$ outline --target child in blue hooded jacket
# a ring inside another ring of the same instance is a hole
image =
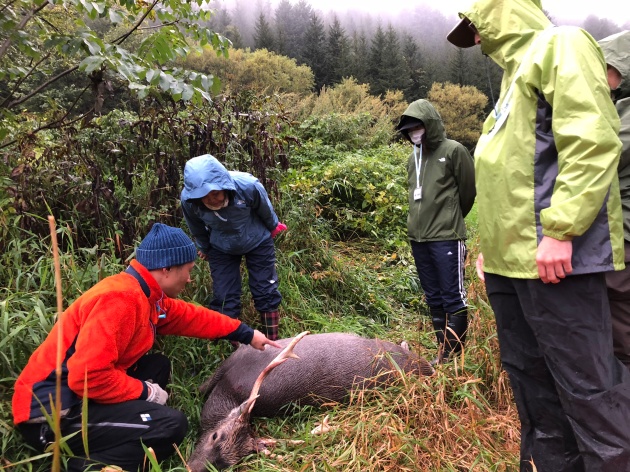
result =
[[[255,307],[260,314],[263,331],[269,339],[277,340],[279,319],[278,310],[282,298],[278,288],[278,279],[275,266],[276,260],[273,238],[280,232],[286,230],[286,226],[280,222],[264,188],[257,178],[250,174],[236,171],[228,171],[213,155],[208,154],[189,159],[184,168],[184,188],[181,194],[181,202],[185,220],[198,247],[200,257],[209,263],[213,285],[213,297],[209,307],[233,318],[239,318],[241,311],[241,260],[244,255],[249,277],[249,285]]]

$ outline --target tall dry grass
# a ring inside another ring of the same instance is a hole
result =
[[[240,470],[276,471],[481,471],[495,472],[519,470],[520,427],[507,376],[500,365],[494,318],[486,299],[484,285],[469,268],[469,301],[471,305],[471,321],[467,346],[463,354],[447,364],[438,366],[433,376],[420,378],[400,374],[394,383],[377,389],[356,391],[350,396],[348,404],[330,404],[325,411],[308,408],[291,419],[256,420],[259,435],[282,438],[271,457],[251,457]],[[406,336],[414,350],[428,358],[436,354],[429,321],[409,315],[395,332],[389,331],[391,341]],[[326,418],[331,431],[321,436],[309,432]],[[474,246],[468,260],[475,260],[477,255]],[[289,441],[295,439],[305,441],[297,446]]]

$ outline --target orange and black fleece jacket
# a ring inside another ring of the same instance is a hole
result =
[[[206,308],[166,296],[150,273],[134,259],[130,264],[140,278],[125,272],[104,279],[79,297],[61,316],[45,340],[35,351],[16,381],[12,404],[14,423],[18,424],[30,419],[43,416],[42,407],[51,412],[50,398],[55,398],[55,363],[57,356],[58,332],[61,328],[62,370],[62,411],[81,402],[86,384],[88,399],[102,403],[114,403],[147,398],[148,391],[145,383],[127,375],[127,370],[152,348],[156,335],[176,335],[209,339],[227,338],[248,344],[253,337],[253,330],[239,321]],[[139,280],[143,278],[148,295],[144,292]]]

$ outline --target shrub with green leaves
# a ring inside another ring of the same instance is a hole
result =
[[[315,166],[299,175],[291,185],[305,199],[314,199],[321,216],[328,221],[336,237],[341,240],[349,240],[359,237],[368,237],[383,240],[387,245],[392,246],[406,241],[406,221],[408,209],[406,183],[408,149],[401,145],[393,145],[354,153],[342,154],[337,158]]]
[[[293,113],[300,124],[298,131],[301,140],[312,140],[340,151],[347,151],[370,148],[389,144],[395,136],[394,123],[407,106],[401,92],[387,92],[383,98],[370,95],[368,84],[358,84],[354,78],[348,78],[332,87],[324,87],[319,95],[307,97],[295,104]]]
[[[338,151],[347,151],[369,147],[372,143],[371,129],[373,118],[367,113],[363,113],[354,115],[348,114],[333,113],[326,115],[318,116],[314,115],[304,120],[299,127],[299,129],[302,139],[307,140],[316,140],[321,143],[332,147]]]
[[[461,143],[469,149],[473,149],[479,139],[486,113],[485,108],[489,99],[474,86],[461,86],[456,84],[435,82],[428,94],[428,98],[440,114],[448,137]]]
[[[294,59],[262,49],[254,51],[239,49],[231,50],[229,56],[219,56],[211,47],[206,46],[201,54],[191,54],[183,62],[186,68],[214,75],[220,79],[223,90],[237,92],[247,90],[257,94],[295,93],[301,96],[311,92],[313,86],[313,73],[307,65],[299,65]]]
[[[77,120],[89,121],[90,117],[101,113],[111,76],[126,82],[128,89],[141,98],[166,94],[176,101],[190,101],[200,106],[210,101],[210,91],[217,93],[220,84],[211,76],[174,67],[174,59],[187,56],[190,51],[208,45],[220,54],[227,54],[228,40],[205,27],[201,22],[209,20],[212,14],[195,0],[149,2],[94,0],[50,1],[15,0],[1,3],[0,11],[0,113],[0,146],[19,144],[41,130],[69,126]],[[41,116],[30,114],[44,101],[55,97],[48,94],[51,84],[56,88],[60,79],[71,75],[76,86],[71,100],[67,89],[62,92],[68,98],[42,121]],[[89,106],[84,95],[91,96],[92,109],[85,109]]]

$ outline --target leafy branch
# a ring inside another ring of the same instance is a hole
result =
[[[18,31],[22,31],[28,22],[49,4],[45,2],[42,4],[23,16],[22,21],[18,25],[16,29]],[[0,61],[8,51],[13,39],[9,36],[2,44],[0,47]],[[2,9],[8,9],[10,5],[15,2],[12,2]]]
[[[126,0],[13,0],[2,7],[4,14],[0,19],[0,81],[6,93],[0,94],[0,113],[5,119],[0,124],[0,143],[13,143],[23,120],[17,113],[17,108],[33,98],[47,93],[52,85],[78,71],[90,79],[95,90],[103,90],[97,80],[107,81],[105,73],[109,72],[125,80],[130,88],[141,100],[151,94],[167,93],[175,100],[192,101],[197,104],[211,100],[210,92],[217,92],[220,84],[213,76],[168,66],[178,58],[185,56],[193,49],[209,45],[220,54],[227,55],[228,40],[199,24],[209,18],[210,12],[198,9],[197,0],[153,0],[149,3]],[[131,26],[113,40],[106,40],[102,28],[103,21],[108,31],[128,22]],[[135,51],[120,47],[137,31],[142,31],[145,36]],[[70,64],[63,71],[53,71],[58,63]],[[88,20],[100,20],[101,27],[97,31]],[[37,84],[36,72],[44,76]],[[72,119],[69,107],[65,119]],[[158,23],[143,27],[150,20]],[[102,92],[96,99],[102,103]],[[27,86],[28,92],[18,96]],[[30,68],[21,65],[31,62]]]

